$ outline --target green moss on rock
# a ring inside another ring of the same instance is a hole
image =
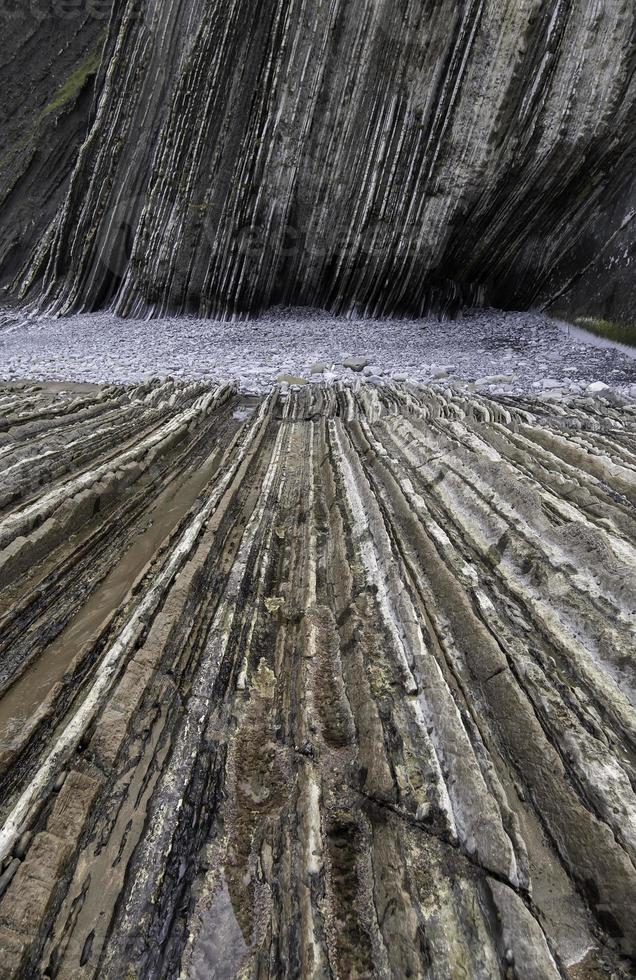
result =
[[[575,318],[574,323],[578,326],[595,334],[615,341],[633,346],[636,346],[636,325],[607,320],[602,318],[597,318],[584,316]]]
[[[45,108],[41,114],[41,118],[47,116],[78,96],[89,77],[97,73],[101,60],[101,43],[68,78],[60,88],[52,100]]]

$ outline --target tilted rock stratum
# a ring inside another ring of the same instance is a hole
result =
[[[0,393],[0,548],[0,974],[65,978],[352,977],[542,978],[627,977],[636,951],[634,636],[636,549],[636,409],[576,398],[567,405],[401,385],[312,385],[284,396],[245,397],[233,387],[165,381],[132,386],[5,386]]]
[[[61,167],[55,182],[40,153],[32,163],[4,164],[12,180],[11,206],[25,223],[19,238],[11,221],[0,230],[15,287],[37,303],[62,312],[110,306],[124,315],[188,311],[211,317],[254,312],[282,302],[378,316],[453,309],[463,302],[483,301],[516,309],[537,305],[631,321],[629,269],[634,243],[634,5],[627,0],[323,0],[309,4],[302,0],[114,0],[105,42],[91,20],[75,18],[63,56],[75,52],[79,66],[62,92],[47,92],[45,78],[35,80],[44,109],[65,128],[42,128],[31,143]],[[95,74],[94,50],[104,43],[92,110],[77,105]],[[58,213],[43,236],[43,187],[48,215],[54,201]],[[77,138],[80,119],[85,119],[86,141]],[[72,172],[68,169],[69,148],[75,148]]]

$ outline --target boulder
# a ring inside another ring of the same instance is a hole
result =
[[[348,358],[342,362],[344,367],[356,372],[361,372],[369,364],[369,360],[366,358]]]

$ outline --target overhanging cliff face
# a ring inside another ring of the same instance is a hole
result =
[[[329,0],[265,0],[257,5],[250,0],[116,0],[110,25],[91,128],[78,158],[65,201],[20,282],[23,294],[63,312],[111,305],[121,315],[182,310],[207,316],[255,312],[279,301],[375,315],[416,314],[481,299],[507,306],[566,303],[588,269],[629,234],[629,179],[633,166],[633,7],[627,0],[513,0]],[[602,313],[625,307],[627,280],[621,277]]]

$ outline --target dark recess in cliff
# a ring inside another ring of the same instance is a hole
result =
[[[186,312],[215,317],[257,312],[279,302],[368,315],[420,314],[432,309],[451,314],[466,303],[487,302],[509,308],[545,306],[565,315],[595,315],[632,323],[630,258],[633,253],[634,9],[630,2],[502,0],[345,0],[307,5],[297,1],[115,0],[93,102],[93,83],[105,32],[104,2],[95,17],[85,0],[77,0],[75,17],[63,20],[54,1],[47,17],[15,16],[8,20],[1,77],[10,111],[1,119],[3,206],[0,218],[0,258],[9,293],[61,313],[110,306],[121,315]]]

